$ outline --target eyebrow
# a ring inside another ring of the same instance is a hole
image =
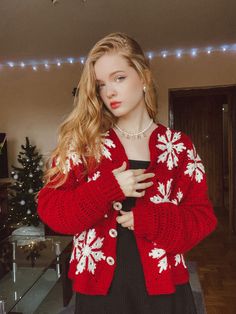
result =
[[[117,70],[113,72],[108,76],[111,77],[115,74],[121,72],[126,72],[123,70]],[[98,79],[96,80],[97,82],[101,81],[103,81]]]

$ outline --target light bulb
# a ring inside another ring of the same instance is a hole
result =
[[[177,57],[180,58],[181,56],[181,52],[177,52]]]

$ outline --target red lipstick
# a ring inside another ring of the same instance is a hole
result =
[[[121,103],[122,102],[115,101],[113,102],[111,102],[110,105],[112,109],[115,109],[119,107]]]

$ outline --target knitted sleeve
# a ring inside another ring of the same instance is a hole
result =
[[[114,200],[123,200],[125,197],[116,179],[111,170],[108,169],[103,171],[97,179],[86,182],[85,178],[78,174],[82,174],[82,165],[71,168],[66,181],[60,188],[52,188],[47,185],[39,192],[38,199],[38,214],[42,221],[55,231],[60,233],[73,235],[84,231],[100,221],[109,210]]]
[[[214,230],[217,221],[210,201],[208,197],[208,192],[204,167],[199,156],[196,152],[195,147],[187,136],[183,134],[182,138],[184,150],[175,161],[177,166],[176,173],[173,177],[167,175],[159,176],[154,183],[154,193],[146,190],[146,194],[149,193],[148,197],[143,198],[146,203],[139,201],[133,209],[134,219],[134,231],[137,237],[144,237],[150,241],[154,241],[162,248],[171,253],[183,253],[191,249],[205,237]],[[173,173],[171,170],[165,174]]]

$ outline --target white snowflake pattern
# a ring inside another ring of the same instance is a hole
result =
[[[76,151],[75,147],[70,143],[68,151],[66,157],[65,164],[63,167],[63,173],[65,174],[69,172],[72,168],[72,165],[78,165],[80,162],[82,165],[82,161],[80,156]],[[107,133],[102,134],[102,142],[101,147],[102,155],[106,158],[111,160],[111,153],[109,149],[110,148],[115,148],[116,146],[112,140],[106,137],[110,136],[109,135],[109,131],[105,132]],[[58,165],[60,161],[60,157],[59,156],[56,160],[56,165]],[[97,160],[100,161],[100,156],[101,155],[97,156]]]
[[[157,188],[160,195],[156,195],[150,198],[151,201],[156,204],[161,203],[171,202],[169,198],[171,193],[171,184],[173,180],[174,179],[171,179],[167,181],[166,188],[165,185],[162,183],[158,182],[158,188]]]
[[[66,156],[65,164],[62,169],[64,174],[68,173],[71,169],[73,164],[74,165],[82,164],[82,161],[79,155],[75,150],[75,147],[71,144],[70,143]],[[58,165],[60,162],[61,157],[57,157],[56,161],[56,165]]]
[[[96,171],[98,172],[94,173],[92,177],[88,177],[88,178],[87,182],[94,181],[95,181],[99,178],[101,174],[100,171]]]
[[[163,270],[167,270],[168,266],[168,263],[166,255],[166,251],[162,249],[158,248],[155,248],[150,251],[152,252],[149,252],[149,256],[153,258],[154,259],[158,259],[158,263],[157,265],[159,268],[159,273],[162,273]]]
[[[183,197],[183,194],[180,190],[180,188],[178,192],[177,191],[176,199],[173,199],[172,202],[173,204],[178,205],[181,201]]]
[[[175,266],[178,266],[182,261],[182,263],[185,269],[186,268],[187,268],[183,255],[184,254],[178,254],[176,255],[175,256]]]
[[[94,274],[95,272],[96,267],[96,263],[102,260],[105,260],[106,258],[103,253],[101,249],[103,245],[103,242],[104,238],[96,237],[96,233],[95,229],[90,229],[87,231],[82,232],[79,236],[75,236],[74,239],[74,245],[70,261],[76,260],[78,263],[77,262],[76,274],[78,274],[82,273],[86,270]]]
[[[187,150],[188,159],[191,161],[187,164],[187,168],[184,174],[188,175],[192,178],[193,178],[199,183],[201,182],[203,178],[203,174],[205,173],[205,170],[203,165],[199,156],[196,152],[195,146],[193,144],[193,149],[191,149]]]
[[[106,158],[110,159],[111,161],[111,154],[108,148],[115,148],[116,146],[112,140],[106,137],[110,136],[109,135],[109,131],[108,131],[102,135],[104,135],[104,137],[102,139],[101,150],[102,148],[102,155]]]
[[[181,152],[186,149],[186,148],[183,143],[179,141],[181,137],[181,133],[179,132],[172,132],[168,127],[165,135],[162,135],[158,134],[158,140],[159,144],[155,146],[164,152],[158,157],[157,163],[162,162],[162,163],[167,162],[167,166],[168,170],[172,170],[174,166],[178,166],[178,160],[179,160],[177,155]]]
[[[157,189],[159,193],[160,194],[155,195],[152,197],[150,197],[150,201],[156,204],[163,203],[172,203],[176,205],[178,205],[180,202],[183,196],[183,193],[179,190],[176,195],[176,198],[172,200],[170,199],[171,191],[171,186],[173,179],[167,180],[166,187],[164,183],[158,182],[158,186]]]

